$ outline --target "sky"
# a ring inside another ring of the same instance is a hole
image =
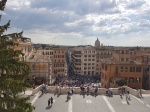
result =
[[[24,31],[23,36],[30,38],[34,44],[35,43],[53,44],[60,45],[93,45],[98,37],[101,44],[108,46],[150,46],[150,0],[7,0],[6,8],[5,8],[4,12],[0,12],[3,16],[2,17],[1,24],[5,23],[9,20],[11,20],[11,24],[9,29],[8,29],[7,33],[10,33]]]

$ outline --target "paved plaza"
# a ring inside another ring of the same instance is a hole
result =
[[[68,101],[66,101],[67,97],[67,95],[62,95],[58,96],[53,94],[48,93],[41,96],[40,93],[35,94],[37,95],[31,96],[30,102],[36,107],[34,111],[32,112],[150,112],[150,95],[143,95],[143,99],[142,97],[141,99],[134,96],[130,95],[131,99],[128,104],[124,95],[122,99],[120,96],[121,95],[113,95],[113,97],[108,97],[104,95],[99,95],[95,97],[95,96],[90,95],[86,96],[88,95],[82,96],[84,95],[76,94],[72,95],[70,100]],[[48,99],[51,97],[53,97],[54,101],[53,105],[48,107]]]

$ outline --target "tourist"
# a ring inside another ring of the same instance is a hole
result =
[[[128,95],[129,93],[128,92],[125,94],[126,98],[127,104],[129,104],[129,96]]]
[[[140,89],[140,92],[139,97],[142,98],[143,98],[142,93],[142,89]]]
[[[98,89],[98,87],[96,85],[94,92],[95,97],[96,97]]]
[[[130,95],[130,92],[128,90],[127,93],[128,100],[131,100],[130,97],[129,93]]]
[[[87,95],[89,95],[89,86],[87,86]]]
[[[52,106],[53,103],[53,98],[51,96],[50,100]]]
[[[50,102],[50,97],[48,100],[48,105],[49,107],[51,100]]]

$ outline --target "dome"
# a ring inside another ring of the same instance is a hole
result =
[[[97,37],[97,40],[95,42],[95,46],[100,46],[100,42]]]

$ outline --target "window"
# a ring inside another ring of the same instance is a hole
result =
[[[118,74],[118,67],[116,67],[116,74]]]
[[[138,78],[136,78],[136,83],[140,83],[141,82],[141,78],[136,77]]]
[[[107,71],[107,66],[105,66],[105,70]]]
[[[121,72],[125,71],[123,69],[125,68],[121,67]]]
[[[102,69],[104,69],[104,65],[102,63]]]
[[[132,77],[130,77],[129,80],[129,82],[134,82],[134,78]]]
[[[125,72],[128,72],[128,67],[125,67]]]
[[[129,60],[129,58],[126,58],[127,63]]]
[[[84,57],[87,57],[87,55],[84,55]]]
[[[121,61],[124,61],[124,58],[121,58]]]
[[[92,61],[95,61],[95,59],[92,59]]]
[[[92,75],[94,75],[94,71],[92,71]]]
[[[136,67],[136,72],[141,72],[141,67]]]
[[[135,72],[135,67],[130,67],[130,72]]]

